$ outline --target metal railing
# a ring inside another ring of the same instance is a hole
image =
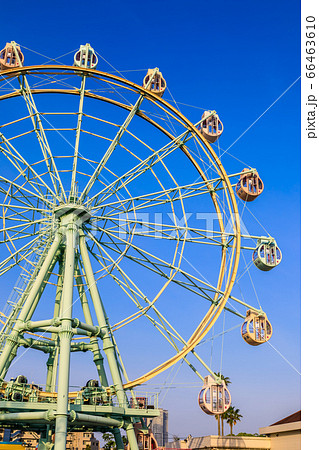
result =
[[[126,407],[137,409],[158,409],[158,393],[140,392],[127,392],[127,403],[124,405],[119,403],[115,395],[109,393],[109,389],[105,387],[73,387],[69,395],[69,404],[105,406]],[[40,403],[57,403],[57,393],[45,391],[45,385],[37,385],[33,383],[20,383],[13,380],[9,382],[3,382],[2,388],[0,388],[0,403],[6,401]]]

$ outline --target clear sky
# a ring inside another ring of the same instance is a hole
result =
[[[163,98],[177,104],[183,114],[193,123],[198,122],[204,109],[216,109],[226,127],[219,141],[221,160],[227,172],[240,171],[248,164],[258,170],[265,184],[263,195],[246,208],[240,203],[243,222],[251,234],[269,234],[275,237],[283,254],[283,262],[269,273],[263,273],[253,266],[250,270],[254,285],[246,274],[236,292],[243,290],[256,307],[256,296],[273,324],[274,332],[270,343],[256,348],[248,346],[241,338],[238,327],[215,339],[203,343],[198,350],[212,367],[230,378],[233,403],[244,417],[233,431],[258,432],[258,428],[276,422],[300,409],[300,133],[300,2],[295,0],[270,0],[266,2],[226,0],[221,2],[179,0],[155,2],[139,1],[71,1],[31,2],[14,1],[2,8],[1,45],[13,40],[20,44],[29,64],[44,63],[43,55],[54,58],[76,50],[82,44],[89,43],[101,55],[98,69],[106,71],[117,70],[134,82],[141,83],[147,68],[159,67],[167,82],[168,88]],[[197,396],[201,383],[187,367],[178,363],[171,371],[148,383],[147,389],[160,392],[160,406],[169,410],[169,434],[182,437],[217,433],[217,420],[202,413],[197,404]],[[240,320],[221,316],[214,330],[215,335],[240,324]],[[139,337],[146,342],[145,359],[152,359],[152,348],[148,346],[150,339],[145,331]],[[78,358],[75,363],[76,381],[81,385],[81,362]],[[189,321],[172,307],[172,313],[177,321]],[[196,267],[205,277],[210,257],[205,253],[206,267]],[[72,53],[60,61],[72,65]],[[192,253],[195,265],[200,255]],[[143,358],[139,357],[138,364],[144,365]]]

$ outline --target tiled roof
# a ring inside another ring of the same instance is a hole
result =
[[[279,425],[293,422],[297,422],[301,421],[301,410],[297,412],[292,414],[289,416],[277,422],[270,425],[271,426]]]

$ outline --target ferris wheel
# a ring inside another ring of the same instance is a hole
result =
[[[262,193],[264,185],[256,169],[247,167],[228,175],[213,147],[225,128],[216,111],[205,111],[195,125],[162,97],[168,85],[158,68],[148,70],[140,86],[120,76],[98,70],[98,56],[89,44],[81,46],[70,65],[52,64],[28,66],[20,46],[11,41],[0,53],[1,74],[0,81],[1,218],[0,241],[1,254],[0,275],[5,285],[18,275],[18,281],[2,313],[2,329],[0,335],[1,423],[12,426],[42,429],[48,446],[54,440],[55,450],[65,450],[67,430],[89,428],[114,432],[118,448],[123,448],[119,428],[125,428],[132,449],[137,449],[134,427],[144,417],[156,417],[156,409],[137,408],[133,389],[183,360],[197,373],[188,359],[189,352],[208,373],[199,396],[199,406],[208,414],[222,414],[230,406],[230,395],[225,385],[196,352],[196,347],[209,332],[224,310],[243,318],[241,333],[247,344],[258,345],[271,339],[272,327],[262,308],[250,305],[232,294],[242,252],[251,252],[251,263],[261,270],[269,271],[281,262],[281,254],[274,237],[243,235],[237,201],[252,202]],[[10,381],[5,378],[20,348],[33,349],[47,354],[46,384],[44,388],[29,383],[27,377],[21,375]],[[71,352],[92,352],[98,379],[90,379],[82,389],[70,391]],[[122,355],[124,346],[139,357],[150,342],[149,356],[129,371]],[[246,310],[241,314],[229,305],[230,300]],[[205,276],[198,272],[198,266],[204,266]]]

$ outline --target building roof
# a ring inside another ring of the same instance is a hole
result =
[[[270,425],[270,426],[274,426],[288,423],[297,422],[301,421],[301,410],[297,412],[296,412],[277,422]]]

